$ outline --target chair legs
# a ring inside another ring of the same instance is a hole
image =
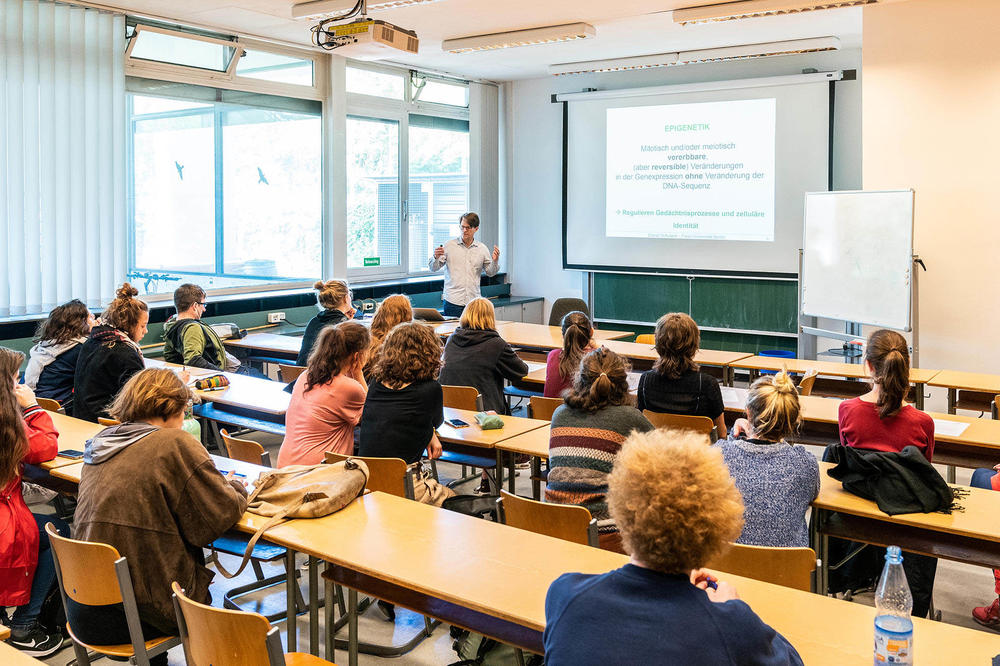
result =
[[[295,571],[295,581],[288,581],[285,571],[269,577],[265,577],[261,568],[260,563],[256,560],[250,560],[256,578],[254,582],[232,588],[224,594],[223,603],[224,607],[233,610],[243,610],[236,600],[239,597],[250,592],[274,586],[286,582],[294,588],[296,614],[302,613],[308,608],[298,584],[299,572]],[[287,618],[287,609],[265,616],[271,623]]]

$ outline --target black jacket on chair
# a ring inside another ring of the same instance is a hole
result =
[[[826,459],[836,463],[828,472],[829,476],[842,482],[844,489],[851,493],[876,502],[880,510],[890,515],[910,513],[950,512],[954,498],[954,493],[941,476],[916,446],[907,446],[897,453],[861,449],[837,445],[828,447]]]
[[[444,349],[444,364],[438,380],[443,385],[466,386],[475,387],[482,396],[484,409],[504,413],[503,380],[517,380],[528,374],[528,366],[516,354],[511,346],[495,330],[471,329],[459,327],[449,336]]]

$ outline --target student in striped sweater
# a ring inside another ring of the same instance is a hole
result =
[[[587,354],[581,362],[572,386],[564,396],[564,404],[557,408],[552,416],[549,456],[550,469],[546,490],[546,502],[583,505],[598,522],[600,548],[622,552],[621,539],[617,528],[608,511],[606,496],[608,475],[611,471],[624,440],[632,431],[647,432],[654,429],[650,422],[633,406],[627,382],[628,365],[624,359],[608,349],[602,347]]]

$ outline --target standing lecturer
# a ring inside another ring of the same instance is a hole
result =
[[[499,248],[495,245],[491,254],[482,242],[476,241],[474,237],[479,228],[480,222],[478,215],[472,211],[462,216],[460,221],[461,235],[460,239],[452,239],[435,249],[433,257],[428,262],[429,269],[434,272],[446,267],[444,282],[444,315],[448,317],[460,317],[465,305],[472,300],[481,296],[480,287],[480,275],[483,271],[492,278],[498,271]]]

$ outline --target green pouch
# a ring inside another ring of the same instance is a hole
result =
[[[475,415],[476,421],[483,430],[502,429],[504,425],[502,418],[494,414],[488,414],[484,412],[480,412]]]

